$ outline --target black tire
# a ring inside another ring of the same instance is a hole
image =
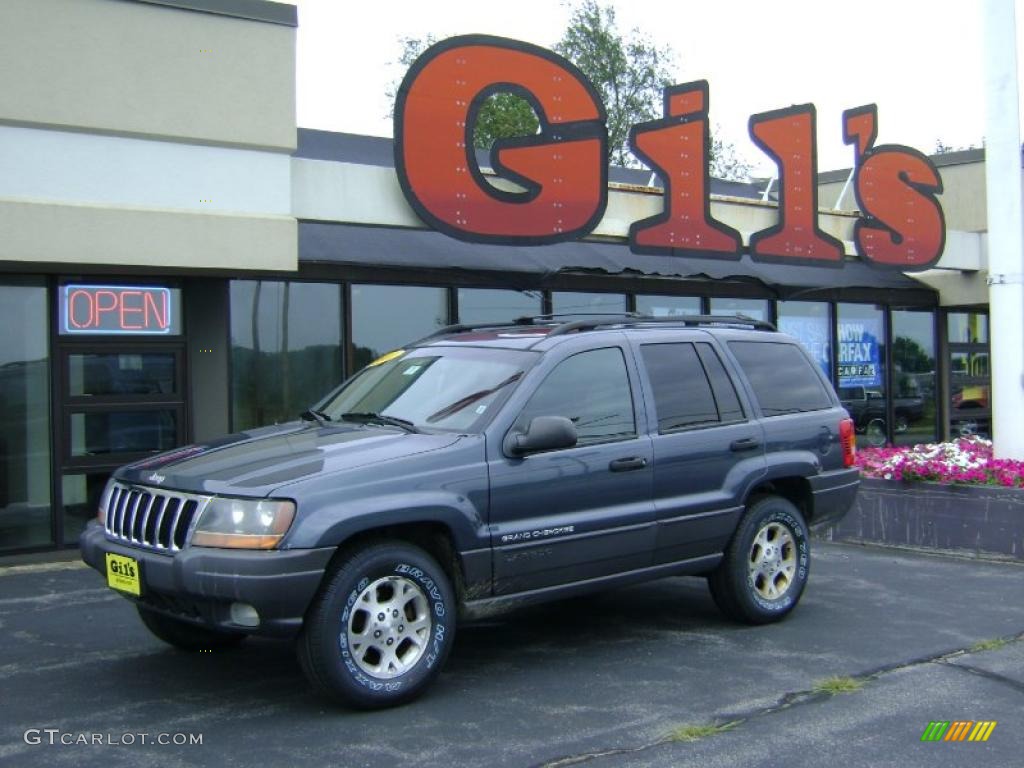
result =
[[[197,625],[153,611],[141,605],[137,605],[137,611],[143,623],[151,633],[161,640],[179,649],[192,652],[219,650],[224,650],[236,646],[245,639],[246,634],[218,630]]]
[[[797,605],[806,584],[810,563],[810,551],[808,531],[802,516],[792,502],[777,496],[765,496],[752,503],[742,518],[718,568],[707,578],[714,602],[724,614],[735,620],[752,624],[764,624],[782,619]]]
[[[874,418],[865,426],[865,433],[868,442],[871,446],[878,447],[883,446],[887,440],[886,429],[886,424],[884,420],[880,418]]]
[[[373,709],[403,704],[420,695],[438,675],[454,642],[456,614],[455,596],[446,574],[431,556],[418,548],[398,541],[382,541],[348,553],[327,575],[307,614],[297,647],[299,661],[308,679],[319,693],[346,706],[361,709]]]

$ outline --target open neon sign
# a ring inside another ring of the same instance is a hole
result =
[[[452,237],[471,242],[540,245],[586,237],[602,219],[607,203],[607,117],[596,90],[579,69],[557,54],[523,42],[488,36],[472,35],[443,40],[425,51],[410,69],[400,87],[395,109],[396,169],[405,197],[424,223]],[[664,209],[660,214],[631,224],[628,243],[633,252],[737,260],[746,251],[755,261],[842,267],[844,244],[818,226],[816,112],[812,103],[751,115],[748,128],[753,140],[779,167],[779,217],[777,225],[752,233],[746,246],[739,231],[711,217],[708,163],[710,154],[709,87],[705,80],[665,88],[663,118],[634,126],[629,139],[632,151],[665,180]],[[939,260],[945,244],[945,221],[938,198],[943,184],[934,164],[918,150],[895,144],[876,145],[878,115],[874,104],[848,109],[843,116],[843,141],[855,148],[854,190],[861,214],[852,237],[857,253],[872,266],[909,271],[928,269]],[[495,92],[511,92],[527,100],[541,120],[537,135],[497,140],[491,150],[491,166],[498,175],[523,187],[519,193],[496,188],[482,176],[473,147],[473,129],[484,101]]]
[[[158,286],[96,285],[72,285],[64,285],[60,294],[60,328],[62,334],[137,335],[168,335],[178,333],[176,318],[178,314],[174,295],[170,288]]]

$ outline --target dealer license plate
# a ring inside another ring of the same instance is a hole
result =
[[[108,584],[111,588],[138,596],[141,596],[141,571],[139,562],[133,558],[106,552],[106,570]]]

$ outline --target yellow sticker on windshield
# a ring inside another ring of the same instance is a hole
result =
[[[402,349],[398,349],[385,354],[371,362],[368,367],[377,366],[390,361],[399,357],[406,352]]]

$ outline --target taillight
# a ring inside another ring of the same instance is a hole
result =
[[[844,467],[850,467],[854,465],[856,454],[856,448],[854,422],[851,418],[846,418],[840,421],[839,428],[839,437],[842,450]]]

